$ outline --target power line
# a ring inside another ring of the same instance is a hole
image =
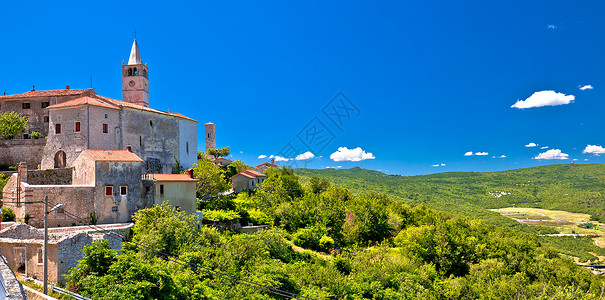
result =
[[[229,280],[236,283],[241,284],[273,294],[293,299],[307,299],[312,300],[314,299],[304,296],[303,296],[257,283],[222,272],[184,260],[175,255],[170,254],[159,251],[147,246],[137,243],[118,233],[104,229],[95,225],[90,225],[86,225],[96,231],[100,231],[120,237],[123,241],[135,246],[136,248],[145,252],[181,265],[185,267],[189,266],[197,270],[205,271],[209,274],[217,276],[221,278]],[[64,209],[62,213],[66,214],[69,217],[77,221],[87,222],[87,220],[83,219]],[[57,205],[52,203],[49,200],[50,205]]]

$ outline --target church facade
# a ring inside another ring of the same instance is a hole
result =
[[[159,111],[149,107],[149,73],[148,66],[142,62],[136,38],[132,46],[128,64],[122,63],[122,80],[123,100],[116,100],[96,94],[93,89],[71,89],[44,91],[30,91],[24,94],[0,96],[0,112],[13,111],[29,118],[27,131],[23,142],[28,143],[26,137],[35,131],[40,132],[46,143],[36,143],[39,151],[32,149],[31,153],[42,153],[30,159],[23,159],[0,156],[0,164],[13,165],[15,161],[27,161],[30,166],[35,168],[37,163],[41,169],[46,169],[70,167],[76,158],[86,149],[111,150],[127,150],[136,154],[144,161],[143,173],[171,173],[179,163],[182,168],[189,168],[197,162],[197,121],[177,113]],[[15,147],[12,145],[0,145],[0,147]],[[12,151],[18,153],[22,151]]]

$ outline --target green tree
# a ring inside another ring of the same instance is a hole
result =
[[[24,116],[20,116],[17,112],[11,111],[0,114],[0,137],[3,139],[12,139],[19,135],[23,134],[27,128],[28,118]]]
[[[231,164],[227,166],[225,174],[225,177],[228,181],[234,175],[245,170],[253,170],[254,168],[245,164],[244,162],[238,159],[234,160]]]
[[[134,215],[135,226],[133,227],[134,235],[133,241],[167,254],[178,255],[187,251],[191,251],[198,240],[199,233],[198,226],[199,223],[196,216],[192,214],[188,215],[183,212],[175,210],[167,201],[151,208],[147,208],[137,211]],[[148,258],[151,254],[145,254]]]
[[[330,183],[324,178],[321,179],[317,177],[312,177],[309,181],[308,185],[312,193],[318,194],[323,192],[327,190],[330,186]]]
[[[194,169],[194,176],[199,180],[197,183],[197,197],[202,200],[205,201],[216,199],[220,193],[226,191],[229,187],[228,183],[224,180],[223,171],[220,167],[216,165],[207,157],[201,157],[198,161]]]
[[[228,156],[230,153],[230,147],[228,146],[226,147],[224,147],[216,149],[215,148],[211,148],[207,150],[207,154],[213,157],[215,162],[218,158]]]

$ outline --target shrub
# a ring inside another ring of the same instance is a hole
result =
[[[328,252],[327,251],[330,249],[334,247],[334,241],[331,237],[324,235],[323,235],[319,241],[319,246],[320,250]]]
[[[320,250],[320,240],[323,234],[321,230],[316,227],[306,227],[308,228],[299,229],[293,236],[293,243],[298,246],[304,248],[316,250]]]
[[[236,218],[240,218],[240,216],[237,212],[228,210],[205,210],[204,209],[203,214],[204,219],[223,221],[227,220],[231,220]]]
[[[2,222],[15,221],[15,214],[11,208],[9,207],[3,207],[1,208],[2,214]]]
[[[34,133],[33,131],[30,135],[30,139],[39,139],[41,136],[40,132],[36,131]]]
[[[252,209],[247,211],[249,216],[248,216],[250,220],[251,221],[256,225],[272,225],[273,220],[270,216],[257,209]]]
[[[24,217],[24,223],[27,224],[28,224],[30,219],[30,215],[29,214],[25,214]]]

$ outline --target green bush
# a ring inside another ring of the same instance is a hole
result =
[[[30,139],[39,139],[41,136],[40,132],[36,131],[34,133],[33,131],[30,135]]]
[[[9,207],[3,207],[1,208],[2,214],[2,222],[16,221],[15,220],[15,214],[11,208]]]
[[[252,210],[247,210],[249,219],[256,225],[272,225],[273,221],[271,217],[268,215],[257,209],[250,209]]]
[[[330,249],[334,247],[334,239],[333,239],[330,237],[325,235],[321,237],[321,238],[319,241],[319,246],[320,250],[325,251],[327,252]]]
[[[238,212],[227,210],[204,210],[203,213],[204,219],[214,220],[221,221],[230,220],[241,217]]]
[[[28,118],[20,115],[13,111],[0,114],[0,135],[2,139],[12,139],[24,133],[28,122]]]
[[[316,227],[311,226],[306,228],[300,229],[293,235],[293,243],[298,246],[303,248],[317,250],[321,250],[320,245],[320,240],[323,234],[321,230]]]

